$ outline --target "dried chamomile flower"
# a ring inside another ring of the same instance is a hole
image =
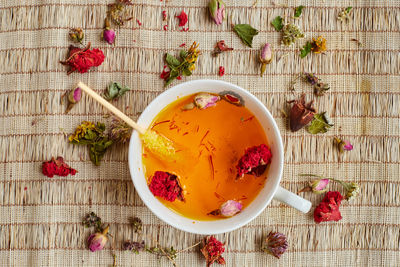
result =
[[[299,27],[293,24],[286,24],[283,28],[282,30],[283,34],[282,43],[287,46],[289,46],[293,44],[299,39],[304,37],[304,33],[301,31]]]

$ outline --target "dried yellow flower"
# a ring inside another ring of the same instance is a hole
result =
[[[321,36],[320,35],[317,39],[313,38],[313,40],[311,50],[315,53],[320,53],[326,51],[326,39]]]

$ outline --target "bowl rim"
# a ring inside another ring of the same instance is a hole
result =
[[[254,95],[245,89],[237,85],[225,81],[209,79],[199,79],[178,84],[166,90],[154,98],[147,106],[139,117],[138,122],[139,124],[146,113],[154,108],[158,101],[172,92],[170,91],[177,91],[176,94],[182,91],[182,88],[190,86],[194,86],[199,83],[212,83],[237,89],[240,93],[253,100],[262,109],[266,116],[276,137],[274,140],[277,144],[280,154],[276,180],[269,191],[272,192],[271,196],[260,205],[255,212],[241,221],[229,226],[227,222],[226,229],[218,230],[213,229],[205,230],[195,229],[180,225],[179,222],[170,221],[158,210],[149,203],[147,203],[145,193],[138,189],[136,179],[134,179],[135,173],[134,158],[133,154],[135,151],[133,139],[139,137],[137,131],[134,131],[130,139],[128,160],[131,177],[135,190],[148,209],[162,221],[180,230],[191,233],[208,235],[211,234],[219,234],[229,232],[237,229],[249,223],[261,214],[269,204],[278,189],[282,177],[284,160],[284,154],[282,138],[276,122],[272,115],[264,104]],[[187,220],[195,221],[197,220],[185,217],[170,209],[160,202],[160,204],[170,211]],[[214,221],[197,221],[198,223],[216,222]],[[237,216],[233,217],[217,221],[226,221]],[[207,92],[207,89],[205,89],[198,92]],[[141,166],[141,172],[143,173],[143,167]],[[167,105],[174,101],[170,101],[163,108]],[[184,96],[192,94],[184,94]],[[158,199],[153,196],[158,202]],[[258,195],[253,201],[258,198]]]

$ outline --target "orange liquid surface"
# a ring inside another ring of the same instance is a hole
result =
[[[251,175],[245,175],[243,179],[236,180],[236,164],[247,148],[262,144],[268,144],[264,131],[259,122],[247,108],[236,106],[224,100],[217,101],[216,106],[201,110],[197,108],[186,111],[180,110],[184,105],[193,102],[194,95],[179,99],[166,107],[152,122],[152,129],[170,139],[187,151],[177,151],[177,154],[182,153],[186,155],[179,163],[169,162],[162,162],[144,148],[143,155],[143,165],[148,184],[155,171],[165,171],[176,174],[179,178],[185,193],[185,202],[177,200],[170,202],[157,197],[165,206],[186,217],[198,220],[213,220],[223,218],[206,214],[219,208],[221,204],[228,200],[240,201],[244,208],[255,198],[264,185],[268,170],[261,177],[255,177]]]

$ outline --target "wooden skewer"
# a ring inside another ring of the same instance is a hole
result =
[[[141,134],[145,134],[146,133],[146,129],[138,124],[118,109],[98,94],[93,90],[83,83],[79,82],[77,86],[99,103],[109,111],[113,113],[116,116],[125,122],[130,126],[136,130]]]

